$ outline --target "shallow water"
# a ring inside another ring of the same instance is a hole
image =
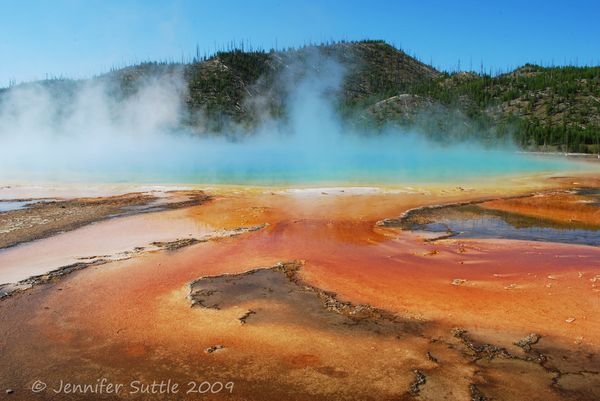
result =
[[[8,211],[21,209],[30,203],[32,202],[28,201],[0,201],[0,212],[4,212]]]
[[[201,238],[213,230],[208,225],[188,218],[185,211],[176,210],[162,213],[143,214],[106,220],[88,225],[72,231],[5,249],[0,249],[0,284],[12,283],[65,266],[81,262],[89,262],[96,259],[118,259],[126,257],[138,247],[145,248],[152,248],[151,243],[155,241],[164,242],[188,238]]]
[[[36,203],[47,201],[51,201],[53,199],[46,199],[40,200],[30,199],[28,200],[0,200],[0,212],[5,212],[9,211],[22,209],[27,207]]]
[[[454,237],[465,238],[493,238],[512,239],[536,241],[555,242],[588,245],[600,246],[600,231],[596,230],[570,229],[559,229],[543,227],[538,227],[518,228],[508,223],[499,217],[493,216],[486,216],[476,219],[450,219],[435,223],[424,225],[421,229],[434,232],[446,232],[449,230],[457,235]]]
[[[600,206],[600,188],[582,188],[584,189],[579,189],[575,191],[576,194],[588,197],[590,199],[585,201],[585,202],[593,205]]]
[[[488,210],[474,205],[439,208],[445,211],[436,210],[429,216],[423,218],[432,221],[408,224],[410,229],[439,233],[447,233],[453,237],[464,238],[494,238],[552,242],[586,245],[600,246],[600,228],[585,228],[572,224],[551,222],[547,220],[510,213]]]

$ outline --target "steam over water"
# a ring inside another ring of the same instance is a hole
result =
[[[12,89],[0,105],[0,181],[14,181],[20,180],[170,182],[277,184],[325,182],[380,183],[435,181],[470,177],[474,178],[526,172],[571,170],[582,167],[563,161],[546,158],[536,158],[518,154],[514,148],[490,150],[474,143],[461,143],[445,146],[430,142],[417,133],[390,129],[381,133],[353,132],[346,129],[335,114],[328,94],[334,93],[343,74],[333,63],[318,76],[309,77],[290,90],[289,118],[283,121],[268,120],[253,132],[237,132],[233,135],[213,134],[194,134],[181,126],[183,82],[172,78],[158,78],[148,81],[136,95],[119,101],[112,98],[105,87],[95,79],[83,84],[75,94],[75,101],[67,105],[39,85],[27,85]]]

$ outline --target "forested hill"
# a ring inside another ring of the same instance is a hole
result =
[[[501,135],[512,135],[522,147],[536,150],[596,153],[600,152],[600,67],[544,67],[528,64],[511,72],[493,77],[484,74],[466,73],[445,74],[432,80],[424,81],[412,87],[410,92],[461,111],[470,121],[479,121],[482,126],[496,127],[496,132]]]
[[[198,57],[189,63],[145,63],[113,71],[92,79],[110,83],[116,96],[131,96],[146,78],[162,75],[183,77],[181,95],[186,106],[185,124],[199,132],[226,132],[230,126],[252,128],[268,117],[285,118],[290,91],[309,71],[326,72],[328,60],[334,60],[343,67],[342,89],[332,94],[332,101],[343,119],[350,125],[367,126],[374,130],[392,125],[407,127],[437,140],[447,142],[476,137],[485,142],[512,140],[528,150],[562,151],[595,153],[600,151],[600,67],[544,67],[528,64],[508,73],[492,76],[484,73],[468,72],[447,73],[441,72],[382,41],[339,42],[295,49],[263,51],[246,51],[239,49],[219,52],[208,57]],[[65,103],[65,95],[73,92],[82,81],[60,80],[40,81]],[[0,91],[0,107],[3,97],[12,87]]]

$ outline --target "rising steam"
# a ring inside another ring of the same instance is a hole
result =
[[[50,180],[257,183],[255,184],[326,182],[401,182],[442,180],[459,176],[471,176],[507,174],[515,172],[564,168],[564,164],[546,160],[535,160],[516,154],[513,148],[491,151],[470,142],[443,147],[414,132],[389,128],[378,134],[348,129],[336,114],[332,99],[343,81],[343,67],[330,60],[319,60],[320,68],[305,75],[301,82],[288,89],[288,116],[283,122],[265,118],[260,127],[245,135],[234,135],[210,134],[198,136],[183,125],[185,84],[180,76],[170,75],[148,79],[134,95],[124,98],[115,97],[110,85],[99,79],[85,81],[69,94],[57,94],[41,84],[28,84],[9,90],[0,104],[0,181],[33,180]],[[286,71],[294,71],[291,65]],[[259,105],[261,99],[253,99]]]

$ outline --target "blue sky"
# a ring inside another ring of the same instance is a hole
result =
[[[456,70],[460,59],[460,68],[479,70],[482,63],[486,70],[496,71],[511,68],[530,62],[549,64],[600,64],[600,1],[444,1],[422,0],[417,1],[289,0],[215,1],[211,0],[179,1],[76,0],[18,1],[0,0],[0,86],[6,86],[10,80],[22,81],[42,79],[47,76],[86,77],[106,71],[114,66],[121,66],[145,60],[168,59],[177,61],[193,56],[197,44],[202,52],[209,52],[232,41],[243,41],[262,48],[297,46],[306,43],[338,39],[355,40],[367,38],[383,39],[441,69]]]

